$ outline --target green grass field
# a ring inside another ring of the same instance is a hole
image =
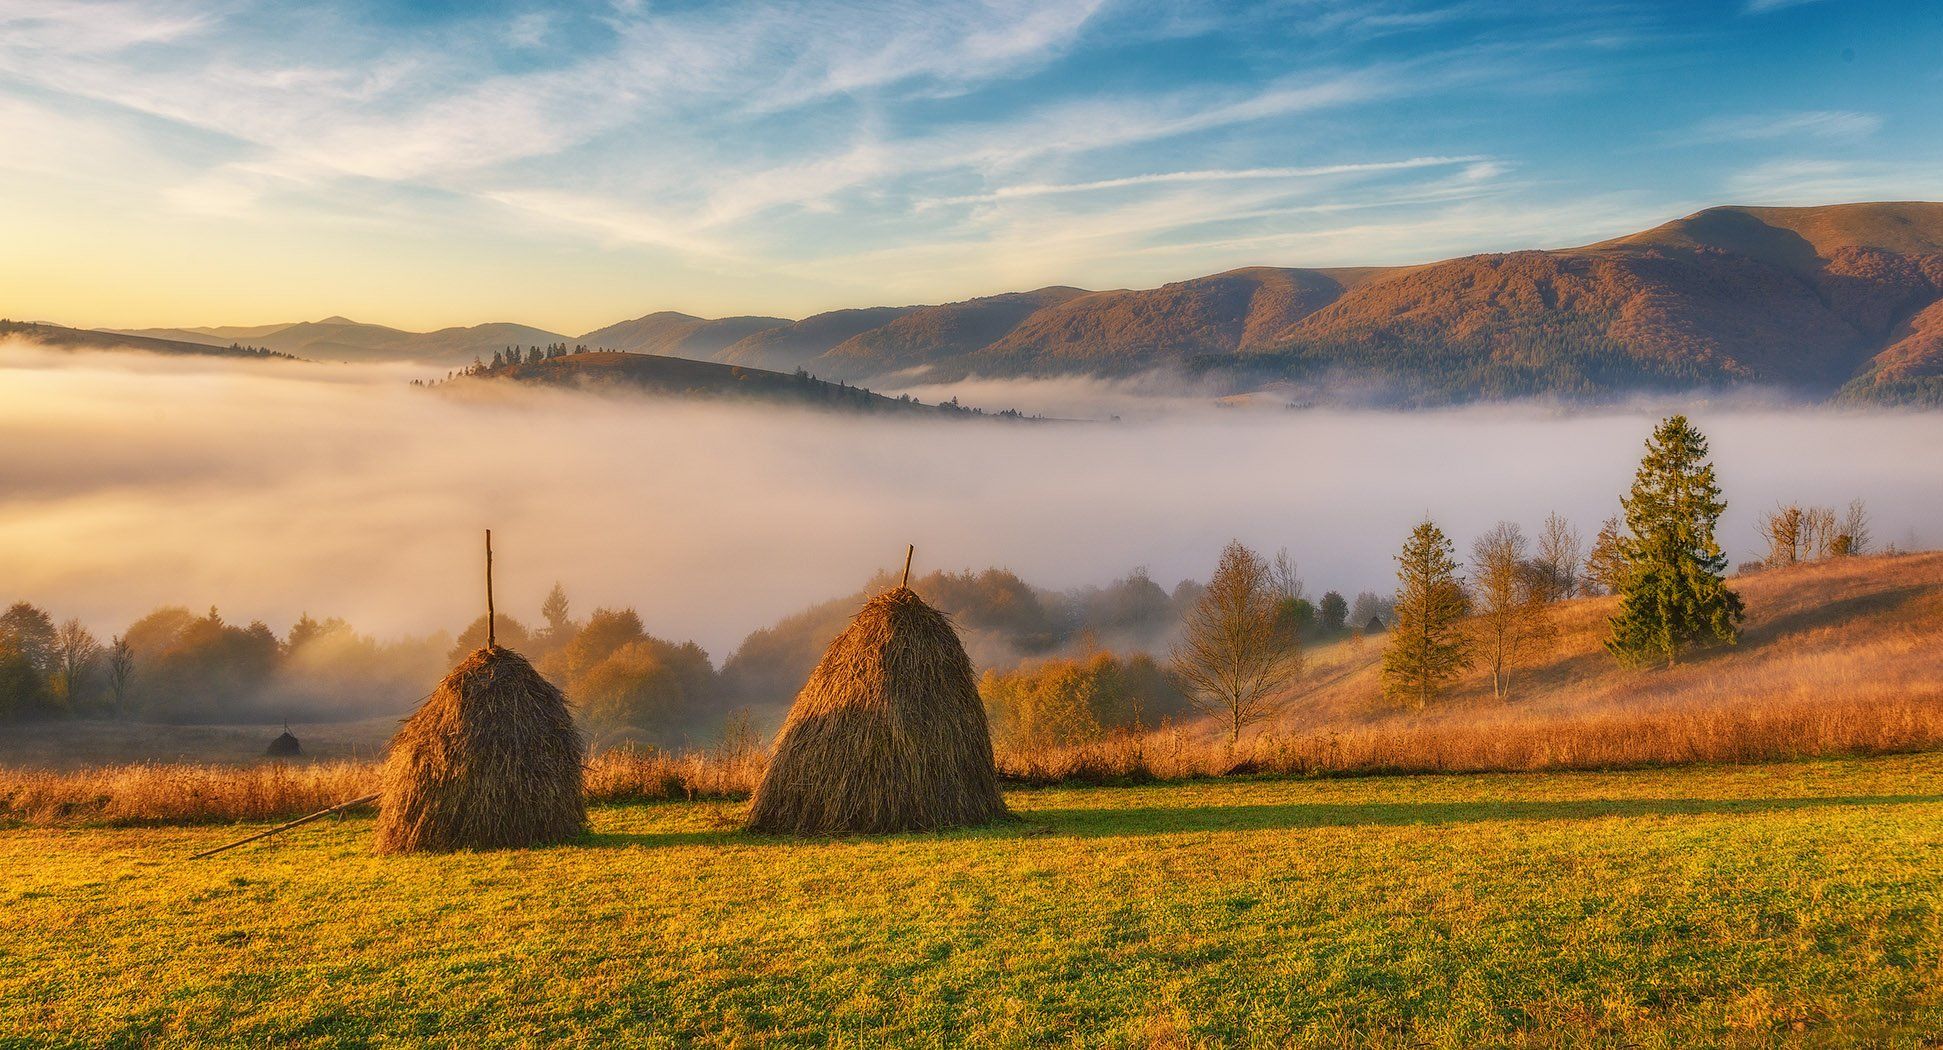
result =
[[[1943,1028],[1943,756],[1923,756],[1627,773],[1232,782],[1012,793],[1018,823],[977,832],[813,843],[752,838],[733,830],[734,806],[667,804],[597,809],[586,844],[538,851],[379,859],[367,850],[368,818],[317,825],[207,861],[181,859],[237,829],[0,830],[0,1045],[475,1045],[482,1043],[813,1045],[1496,1045],[1917,1044]]]

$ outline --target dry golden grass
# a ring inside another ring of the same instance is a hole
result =
[[[251,767],[207,764],[141,763],[59,771],[0,768],[0,824],[125,826],[266,821],[299,816],[377,791],[382,783],[383,763],[346,761],[308,764],[268,764]],[[764,767],[761,752],[725,753],[716,751],[675,754],[659,750],[626,748],[592,757],[584,772],[589,803],[748,797]]]
[[[67,771],[27,770],[0,767],[0,823],[136,825],[270,820],[307,813],[376,791],[382,766],[368,762],[328,762],[303,765],[277,763],[252,767],[171,763],[140,763]]]

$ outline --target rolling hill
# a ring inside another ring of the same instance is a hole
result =
[[[72,350],[135,350],[161,354],[256,358],[276,358],[293,356],[255,346],[192,340],[182,340],[81,329],[30,322],[0,321],[0,338],[17,337],[48,347]]]
[[[724,398],[762,401],[853,413],[891,413],[920,417],[1025,418],[1007,410],[988,414],[979,409],[890,397],[862,388],[795,374],[683,358],[611,351],[587,351],[531,362],[525,362],[461,374],[458,382],[506,382],[594,389],[640,391],[686,398]]]
[[[169,329],[116,330],[115,334],[163,339],[176,342],[226,345],[241,342],[312,360],[336,362],[406,361],[445,367],[463,366],[509,346],[540,345],[567,342],[568,337],[529,326],[499,322],[417,333],[333,316],[318,321],[258,326],[228,326]]]

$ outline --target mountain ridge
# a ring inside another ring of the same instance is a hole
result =
[[[320,360],[406,358],[461,365],[507,345],[572,343],[783,371],[798,369],[851,382],[952,382],[972,377],[1121,376],[1156,370],[1180,370],[1238,391],[1265,382],[1294,385],[1327,400],[1353,388],[1387,400],[1428,403],[1522,396],[1613,397],[1643,390],[1765,388],[1836,400],[1943,404],[1943,203],[1894,201],[1802,207],[1726,206],[1707,208],[1645,230],[1575,247],[1476,254],[1409,266],[1316,268],[1251,266],[1141,289],[1090,290],[1058,285],[931,305],[847,308],[795,320],[753,315],[712,319],[663,310],[572,337],[505,322],[415,334],[333,318],[283,327],[139,330],[136,334],[189,341],[245,342]]]

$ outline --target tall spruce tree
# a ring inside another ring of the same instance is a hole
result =
[[[1469,645],[1460,625],[1470,603],[1458,578],[1452,543],[1435,523],[1427,519],[1415,527],[1397,558],[1399,587],[1396,595],[1395,620],[1382,661],[1386,694],[1423,707],[1466,668],[1470,659]]]
[[[1707,439],[1680,414],[1664,420],[1649,440],[1630,494],[1622,503],[1629,535],[1624,545],[1626,568],[1620,586],[1621,608],[1612,618],[1608,650],[1623,662],[1641,664],[1663,660],[1671,668],[1684,650],[1701,645],[1736,642],[1744,613],[1743,600],[1724,583],[1728,560],[1715,539],[1715,526],[1725,507],[1708,454]]]

